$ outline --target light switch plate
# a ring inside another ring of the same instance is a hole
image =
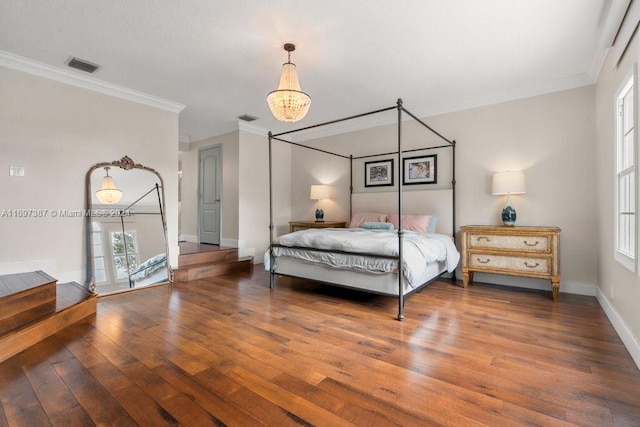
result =
[[[23,177],[24,175],[24,167],[14,166],[10,166],[10,176]]]

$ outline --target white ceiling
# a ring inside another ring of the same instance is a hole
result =
[[[187,105],[180,115],[180,135],[191,142],[238,128],[237,116],[247,113],[259,117],[252,125],[275,133],[393,105],[400,96],[408,109],[420,117],[590,84],[594,81],[620,20],[621,0],[299,0],[192,0],[188,1],[152,0],[0,0],[0,50],[85,75],[64,65],[70,55],[102,65],[95,78]],[[285,42],[297,44],[291,60],[297,64],[302,87],[313,99],[307,117],[296,124],[284,124],[273,119],[266,103],[266,94],[277,87],[281,64],[286,61]]]

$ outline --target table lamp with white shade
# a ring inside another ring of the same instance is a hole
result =
[[[311,185],[310,196],[310,200],[316,200],[321,201],[319,200],[329,199],[329,186],[325,185]],[[318,207],[315,212],[315,222],[324,222],[324,212],[321,207]]]
[[[329,185],[311,185],[311,193],[309,198],[312,200],[316,200],[320,201],[329,198]],[[316,210],[316,222],[324,222],[324,212],[319,204]]]
[[[526,194],[525,180],[523,171],[505,171],[503,172],[498,172],[493,175],[492,195],[507,195],[507,200],[505,206],[502,211],[502,219],[505,226],[514,226],[516,219],[516,212],[511,201],[511,194]]]

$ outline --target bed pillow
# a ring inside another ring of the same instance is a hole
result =
[[[432,215],[403,215],[402,219],[403,225],[403,229],[406,230],[413,231],[421,233],[430,233],[429,228]],[[398,229],[399,219],[399,214],[391,214],[389,217],[389,222],[391,222],[396,230]]]
[[[387,214],[381,213],[354,213],[352,216],[351,221],[349,225],[350,228],[361,228],[365,222],[387,222]]]
[[[436,233],[436,228],[438,220],[438,216],[436,215],[431,215],[431,217],[429,221],[428,232],[429,233]]]
[[[392,223],[388,222],[365,222],[362,226],[362,228],[367,229],[379,229],[391,231],[394,229]]]

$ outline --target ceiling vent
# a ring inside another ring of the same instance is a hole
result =
[[[65,62],[69,67],[93,74],[102,67],[92,63],[75,57],[71,57]]]
[[[250,122],[254,121],[258,119],[259,118],[248,114],[245,114],[237,117],[238,119],[246,122]]]

